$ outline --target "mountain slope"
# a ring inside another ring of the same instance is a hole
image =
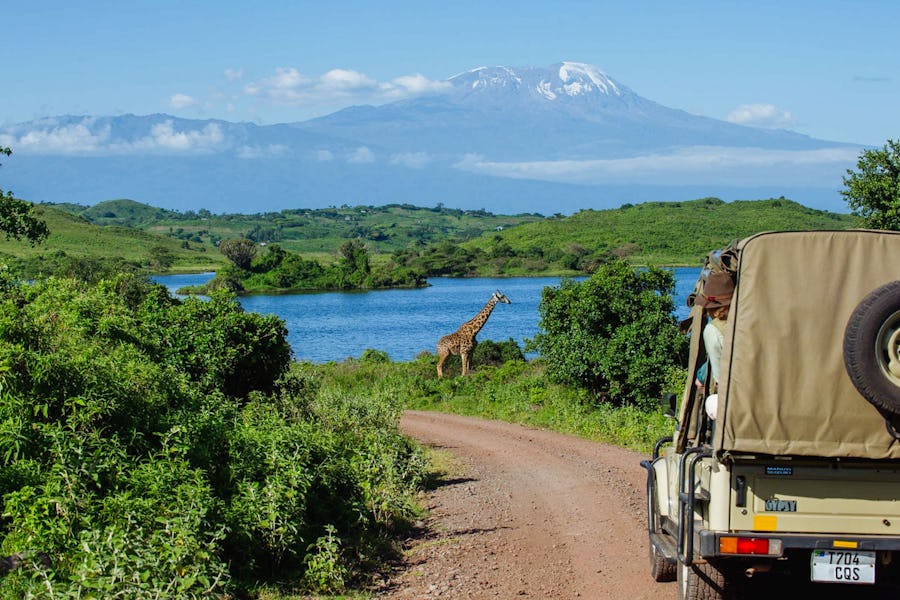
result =
[[[374,107],[353,107],[297,125],[304,131],[373,143],[392,150],[410,150],[411,139],[418,150],[440,154],[481,153],[494,160],[540,160],[568,158],[631,156],[650,149],[697,145],[746,146],[797,150],[830,147],[836,144],[791,132],[764,130],[736,125],[668,108],[640,96],[592,66],[578,63],[560,63],[545,69],[532,68],[512,69],[507,67],[479,68],[450,78],[451,90],[442,96],[421,98]]]
[[[811,206],[838,211],[844,204],[838,193],[845,170],[855,165],[859,146],[815,139],[797,133],[740,126],[664,106],[643,97],[591,65],[565,61],[547,68],[480,67],[449,78],[442,92],[376,106],[356,106],[301,123],[263,125],[177,118],[167,115],[69,116],[41,119],[0,130],[0,144],[12,147],[15,154],[4,163],[3,186],[32,201],[87,203],[126,197],[168,208],[236,212],[336,205],[407,203],[424,206],[442,203],[453,208],[484,209],[500,213],[537,212],[548,214],[655,200],[676,200],[704,196],[738,199],[785,196]]]

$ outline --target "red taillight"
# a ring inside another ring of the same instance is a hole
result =
[[[769,540],[764,538],[763,539],[751,538],[738,538],[737,549],[738,553],[743,554],[768,554],[769,550]]]
[[[720,552],[724,554],[770,554],[769,539],[765,538],[724,537],[720,538]]]

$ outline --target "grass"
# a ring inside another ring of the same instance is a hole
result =
[[[108,259],[117,258],[149,266],[152,260],[152,249],[164,248],[174,260],[170,271],[181,272],[215,270],[226,264],[224,258],[213,246],[187,242],[137,229],[119,226],[99,226],[64,211],[45,205],[36,205],[35,215],[46,222],[50,231],[50,236],[43,244],[34,247],[25,242],[0,239],[0,255],[15,259],[20,259],[63,252],[70,256]]]
[[[620,407],[594,402],[585,392],[550,382],[545,367],[540,361],[513,361],[501,366],[480,365],[467,377],[436,378],[434,356],[426,353],[414,361],[399,363],[351,360],[314,366],[324,388],[330,386],[348,393],[371,394],[398,399],[407,409],[430,410],[511,422],[574,435],[643,452],[649,452],[658,438],[671,433],[671,424],[659,408]],[[449,373],[453,373],[454,364],[448,360]]]
[[[697,266],[711,249],[724,247],[730,242],[762,231],[847,229],[859,225],[859,219],[850,215],[812,209],[784,198],[764,200],[724,202],[715,197],[683,202],[653,202],[607,210],[585,210],[566,218],[524,224],[501,233],[502,240],[518,252],[535,247],[546,253],[555,249],[565,253],[607,251],[626,257],[635,264],[663,266]],[[494,239],[492,234],[463,243],[463,247],[489,250]]]

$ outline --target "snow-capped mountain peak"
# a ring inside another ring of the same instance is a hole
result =
[[[505,96],[511,93],[519,93],[525,96],[536,96],[543,101],[553,101],[561,97],[576,98],[597,97],[620,98],[628,94],[628,89],[617,83],[596,66],[578,62],[566,61],[546,68],[497,66],[493,67],[479,67],[454,76],[448,80],[460,94],[467,95],[501,94]]]
[[[592,65],[574,62],[563,62],[558,69],[558,75],[563,84],[562,88],[569,96],[575,96],[594,91],[598,91],[608,95],[623,95],[616,83],[606,75],[603,71]]]
[[[522,83],[522,79],[513,68],[501,66],[496,67],[479,67],[465,72],[450,78],[449,82],[474,90],[492,88],[502,88],[513,87],[518,88]]]

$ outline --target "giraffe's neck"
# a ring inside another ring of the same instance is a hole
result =
[[[488,302],[478,314],[460,328],[460,330],[473,337],[479,332],[486,322],[497,302],[496,298],[492,298]]]

